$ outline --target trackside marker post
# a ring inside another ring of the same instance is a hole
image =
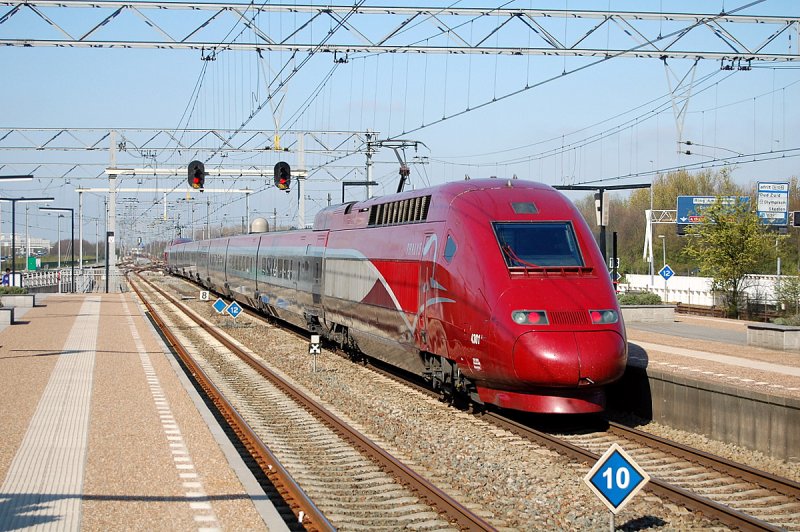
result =
[[[610,531],[615,529],[614,517],[650,479],[649,475],[637,465],[634,461],[617,443],[613,443],[605,453],[596,463],[583,479],[588,486],[610,510]]]
[[[223,313],[227,307],[227,305],[222,298],[218,298],[212,305],[216,312],[219,314]]]
[[[229,305],[227,306],[225,310],[233,319],[233,326],[236,327],[236,319],[243,309],[235,300]]]
[[[313,372],[316,372],[316,366],[317,356],[321,353],[320,342],[320,335],[311,335],[310,340],[309,348],[309,352],[313,357]]]

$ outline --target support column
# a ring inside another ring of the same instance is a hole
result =
[[[116,211],[116,174],[109,174],[109,187],[107,211],[107,251],[106,262],[109,273],[114,271],[116,260],[115,231]],[[116,168],[116,131],[110,131],[110,141],[111,145],[110,152],[110,162],[111,168]],[[107,287],[108,285],[108,276],[107,278]]]
[[[298,229],[305,229],[305,178],[306,176],[304,158],[304,134],[300,133],[298,135],[298,167],[297,171],[298,199]]]
[[[83,199],[82,192],[79,191],[79,271],[82,272],[83,254]]]
[[[369,131],[366,135],[367,143],[367,151],[366,155],[367,159],[366,166],[366,179],[367,183],[366,188],[366,201],[372,197],[372,187],[369,183],[373,181],[372,177],[373,171],[373,166],[372,157],[373,153],[372,138],[373,134]]]

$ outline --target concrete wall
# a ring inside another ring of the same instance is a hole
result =
[[[4,294],[0,296],[0,303],[5,307],[30,308],[35,307],[35,294]]]
[[[785,350],[800,350],[800,327],[785,326],[770,324],[756,324],[747,326],[747,344],[770,349]]]
[[[674,321],[675,305],[623,305],[621,308],[625,323],[640,322],[670,322]]]
[[[609,408],[626,412],[632,411],[640,417],[680,429],[703,434],[713,439],[727,442],[763,452],[776,458],[795,462],[800,461],[800,400],[767,395],[759,392],[743,390],[728,385],[698,380],[665,372],[651,368],[629,367],[623,379],[609,389]]]

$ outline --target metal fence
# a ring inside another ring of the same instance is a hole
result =
[[[110,270],[108,277],[104,268],[94,268],[74,271],[76,279],[72,280],[72,269],[52,270],[29,272],[22,272],[22,286],[32,291],[59,293],[66,293],[74,291],[79,293],[100,292],[107,292],[111,293],[126,292],[128,288],[124,275],[115,267]]]

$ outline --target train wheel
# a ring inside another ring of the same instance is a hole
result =
[[[457,406],[459,402],[458,398],[459,394],[456,387],[454,378],[455,372],[454,366],[445,358],[433,355],[430,356],[428,363],[430,370],[430,380],[432,389],[438,392],[440,400],[445,403],[450,405]]]

